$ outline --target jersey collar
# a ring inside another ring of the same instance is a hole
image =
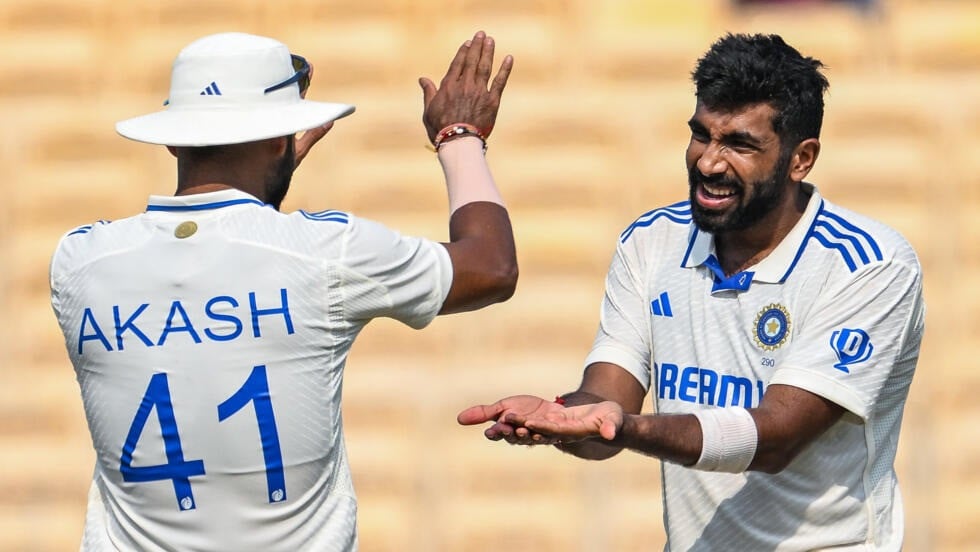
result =
[[[712,292],[728,290],[745,291],[752,282],[781,283],[789,276],[802,254],[812,226],[823,205],[823,199],[814,185],[802,183],[812,193],[806,208],[800,219],[782,241],[767,257],[750,269],[726,278],[721,273],[715,253],[714,237],[711,233],[700,231],[692,221],[688,248],[680,266],[686,268],[695,268],[703,265],[715,274],[715,285]]]
[[[180,212],[213,210],[238,205],[251,204],[262,206],[267,205],[250,194],[236,189],[228,189],[219,191],[179,196],[150,196],[146,212]]]

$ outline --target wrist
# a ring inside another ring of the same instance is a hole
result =
[[[637,431],[637,426],[640,416],[635,415],[623,412],[623,420],[621,425],[613,439],[607,442],[610,444],[622,447],[628,447],[627,443],[630,442]]]
[[[567,407],[598,403],[606,400],[596,395],[582,391],[573,391],[557,397],[555,401]],[[561,402],[557,400],[561,398]]]
[[[484,153],[487,148],[486,137],[486,133],[477,127],[467,123],[453,123],[442,128],[435,136],[432,142],[434,150],[438,153],[444,145],[457,140],[468,137],[474,137],[478,139],[482,142]]]
[[[446,142],[442,142],[436,152],[440,159],[446,158],[448,154],[454,154],[458,152],[483,152],[484,143],[478,138],[474,136],[467,135],[458,137]]]
[[[753,417],[747,409],[739,407],[702,409],[694,413],[701,428],[702,438],[702,449],[699,457],[693,467],[700,470],[733,473],[739,473],[747,470],[755,455],[758,443],[758,431]]]

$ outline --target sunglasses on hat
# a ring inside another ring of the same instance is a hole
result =
[[[300,96],[302,97],[309,87],[311,80],[311,67],[308,61],[304,57],[294,54],[290,54],[291,62],[295,73],[289,78],[281,82],[264,89],[263,93],[266,94],[286,87],[294,83],[298,83]],[[164,106],[168,106],[171,100],[168,99],[163,102]]]
[[[291,60],[295,73],[292,77],[265,89],[263,93],[268,93],[285,87],[294,83],[298,83],[300,95],[304,95],[310,84],[310,65],[304,57],[295,54],[291,54]]]

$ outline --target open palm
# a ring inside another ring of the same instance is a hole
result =
[[[523,426],[523,420],[531,418],[544,419],[550,414],[565,409],[560,404],[530,395],[516,395],[501,400],[489,405],[481,405],[473,406],[459,413],[456,420],[462,425],[473,425],[491,421],[496,422],[483,433],[487,438],[493,440],[505,439],[508,443],[529,445],[552,444],[558,440],[531,430]]]
[[[611,400],[598,403],[584,405],[555,410],[550,410],[542,415],[534,413],[519,421],[531,431],[559,438],[564,441],[568,441],[599,437],[608,440],[613,440],[623,424],[624,414],[621,406]]]

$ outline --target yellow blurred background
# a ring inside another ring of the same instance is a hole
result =
[[[907,513],[906,551],[980,550],[980,405],[975,397],[980,380],[980,221],[980,3],[972,0],[881,0],[879,11],[864,13],[842,4],[739,10],[725,0],[175,0],[164,2],[105,0],[0,0],[0,167],[0,351],[0,540],[0,551],[77,550],[94,458],[71,366],[48,302],[47,265],[58,237],[77,225],[141,212],[148,194],[170,194],[175,186],[175,164],[165,149],[126,141],[114,134],[115,121],[161,108],[168,89],[170,64],[181,47],[207,33],[236,30],[277,37],[317,66],[310,99],[355,103],[358,112],[338,124],[299,169],[283,210],[341,208],[408,233],[447,239],[447,209],[438,162],[425,147],[418,76],[440,78],[459,43],[481,28],[497,38],[498,50],[517,59],[487,156],[514,220],[522,272],[517,294],[510,302],[476,313],[441,318],[420,333],[384,320],[371,323],[353,349],[347,372],[343,415],[360,507],[361,546],[363,551],[652,551],[663,547],[658,461],[631,453],[594,464],[544,450],[485,442],[479,429],[456,426],[459,409],[521,391],[550,396],[575,388],[594,333],[605,272],[619,231],[645,210],[687,198],[683,157],[694,94],[688,76],[697,57],[725,31],[776,32],[803,52],[825,61],[830,82],[821,158],[810,178],[830,200],[880,219],[901,231],[919,251],[926,275],[927,333],[907,408],[898,464]]]

